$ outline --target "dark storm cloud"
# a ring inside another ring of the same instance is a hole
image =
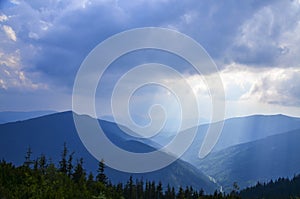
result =
[[[74,5],[61,2],[47,4],[36,1],[30,1],[23,12],[27,13],[25,19],[30,22],[30,11],[34,19],[35,24],[29,23],[25,23],[22,28],[19,28],[19,35],[25,43],[32,43],[38,49],[34,59],[27,60],[32,67],[25,69],[29,71],[36,71],[46,76],[50,76],[51,83],[68,85],[71,88],[76,73],[81,63],[88,53],[100,42],[118,32],[132,28],[148,26],[160,26],[174,28],[190,36],[200,42],[203,46],[214,59],[218,59],[224,56],[224,53],[233,41],[237,33],[238,29],[245,20],[252,16],[255,11],[266,4],[267,2],[261,3],[254,1],[240,1],[242,2],[230,1],[223,2],[215,1],[209,2],[187,1],[135,1],[129,2],[121,1],[119,2],[115,1],[83,3],[75,2]],[[38,31],[43,26],[47,26],[47,31]],[[15,7],[15,12],[20,11]],[[261,59],[269,58],[262,56]],[[22,10],[19,16],[22,17]],[[31,34],[31,38],[27,37]],[[28,4],[24,2],[21,4]],[[238,57],[237,60],[242,58]]]
[[[174,29],[186,34],[200,43],[217,63],[221,70],[232,64],[237,64],[249,67],[262,68],[271,67],[284,68],[289,67],[298,68],[300,62],[299,58],[300,26],[298,22],[300,18],[300,4],[296,1],[260,1],[256,0],[248,1],[205,1],[189,0],[185,1],[167,0],[149,0],[115,1],[105,0],[101,1],[75,0],[58,1],[49,0],[41,1],[37,0],[27,1],[19,1],[15,0],[10,3],[1,4],[0,16],[1,30],[6,26],[6,30],[11,29],[16,33],[16,42],[12,41],[5,33],[0,31],[0,62],[6,64],[5,70],[0,67],[0,87],[9,89],[26,83],[25,88],[47,88],[52,91],[58,88],[71,93],[74,79],[79,66],[91,50],[98,44],[109,37],[119,32],[133,28],[149,26],[156,26]],[[146,55],[134,59],[135,63],[141,63],[137,59],[145,60]],[[108,77],[108,83],[116,74],[114,70]],[[260,91],[267,88],[261,84]],[[269,100],[260,99],[265,102],[274,103]],[[15,79],[21,83],[14,85]],[[127,62],[119,65],[127,66]],[[15,75],[7,76],[8,72]],[[27,79],[22,83],[21,78]]]

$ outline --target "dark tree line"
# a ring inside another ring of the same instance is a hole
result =
[[[300,175],[295,175],[292,179],[284,178],[280,178],[275,181],[271,180],[270,182],[266,183],[260,183],[258,182],[255,186],[248,188],[245,189],[240,192],[240,196],[243,198],[268,198],[272,199],[293,198],[298,198],[300,199]]]
[[[0,163],[0,198],[16,199],[25,198],[23,199],[32,198],[38,199],[51,198],[59,199],[57,198],[83,199],[87,198],[132,199],[200,199],[237,198],[249,196],[250,199],[258,193],[269,193],[267,189],[268,185],[258,185],[255,187],[243,190],[239,194],[237,184],[235,184],[234,189],[230,194],[226,194],[216,191],[212,195],[205,195],[204,189],[196,190],[191,187],[180,187],[176,192],[175,188],[168,185],[164,188],[161,182],[150,181],[146,180],[129,178],[127,183],[112,184],[105,174],[105,164],[104,160],[100,161],[95,177],[92,172],[88,173],[84,168],[84,160],[81,158],[74,160],[74,153],[68,150],[66,144],[64,144],[60,160],[57,165],[50,160],[43,154],[34,160],[31,159],[32,152],[30,147],[26,154],[24,164],[20,166],[16,166],[3,160]],[[290,181],[280,179],[272,184],[284,183],[282,184],[290,183],[286,186],[292,186],[294,191],[299,185],[299,176]]]

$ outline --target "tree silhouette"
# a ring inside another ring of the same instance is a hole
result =
[[[34,163],[35,162],[31,160],[32,151],[30,146],[29,146],[26,153],[25,158],[24,165],[28,167]]]
[[[61,159],[59,163],[60,165],[59,171],[63,173],[67,174],[67,157],[68,151],[66,143],[64,143],[64,144],[63,148],[64,147],[61,155]]]
[[[107,177],[104,172],[105,172],[105,166],[103,158],[99,163],[97,172],[98,172],[97,176],[96,177],[97,181],[103,183],[103,184],[107,184]]]

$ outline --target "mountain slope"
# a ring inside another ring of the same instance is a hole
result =
[[[253,141],[261,139],[269,136],[278,134],[293,130],[300,128],[300,118],[296,118],[283,115],[255,115],[246,117],[234,118],[225,120],[223,129],[216,145],[212,151],[217,151],[236,145]],[[197,130],[197,134],[195,139],[191,146],[184,155],[183,159],[193,164],[195,164],[198,160],[198,155],[199,151],[204,139],[206,132],[209,127],[209,125],[200,125]],[[210,125],[216,125],[214,123]]]
[[[233,183],[237,181],[241,188],[255,184],[259,181],[267,181],[272,179],[276,179],[280,177],[291,177],[296,174],[300,173],[300,144],[299,146],[300,139],[300,129],[281,134],[268,137],[260,140],[238,145],[216,152],[209,154],[205,159],[197,161],[197,167],[213,177],[227,190],[231,188]]]
[[[76,152],[75,157],[84,157],[84,166],[89,171],[96,171],[98,163],[96,159],[90,155],[81,142],[75,129],[73,121],[72,112],[63,112],[24,121],[9,123],[0,125],[0,158],[4,158],[5,160],[14,162],[16,164],[22,164],[28,146],[30,146],[36,157],[42,153],[51,158],[55,162],[59,161],[63,143],[66,142],[70,152],[74,151]],[[149,173],[141,174],[130,174],[117,171],[109,168],[105,171],[112,182],[126,182],[130,176],[151,180],[160,181],[166,186],[168,183],[172,186],[177,187],[180,185],[185,186],[192,186],[198,189],[202,188],[208,192],[214,191],[217,187],[217,185],[210,181],[208,177],[191,165],[181,160],[177,160],[172,164],[161,170]],[[141,151],[145,152],[155,150],[151,147],[144,144],[138,140],[129,140],[127,135],[120,130],[116,124],[104,121],[100,121],[102,128],[111,140],[120,146],[136,152]],[[88,120],[92,119],[87,116],[81,116]]]
[[[25,120],[42,116],[55,113],[55,111],[33,111],[25,112],[7,111],[3,111],[5,112],[0,112],[0,124],[4,124],[5,123],[18,121]]]

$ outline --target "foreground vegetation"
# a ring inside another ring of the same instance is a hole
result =
[[[16,199],[27,198],[43,199],[48,198],[82,199],[86,198],[137,199],[195,199],[206,198],[210,199],[221,198],[255,198],[280,198],[293,198],[292,196],[300,195],[300,177],[295,177],[293,180],[283,179],[263,185],[259,183],[257,186],[243,190],[239,193],[237,184],[234,184],[232,193],[226,194],[216,191],[211,195],[205,194],[204,190],[195,190],[191,187],[180,188],[176,190],[168,185],[165,187],[159,182],[138,180],[134,180],[131,176],[126,184],[121,183],[114,185],[111,183],[105,174],[105,168],[104,161],[99,162],[98,168],[96,176],[91,173],[87,174],[83,166],[83,158],[74,161],[74,153],[69,153],[65,144],[61,156],[61,160],[56,164],[49,160],[43,155],[32,161],[30,148],[27,152],[24,164],[18,167],[3,160],[0,163],[0,198]],[[276,192],[273,190],[279,190]]]
[[[271,180],[270,182],[266,183],[259,183],[259,182],[254,186],[243,190],[238,194],[243,198],[270,198],[274,199],[293,198],[298,198],[300,199],[300,175],[296,175],[298,176],[294,176],[292,179],[284,178],[279,178],[279,179],[275,181]]]

